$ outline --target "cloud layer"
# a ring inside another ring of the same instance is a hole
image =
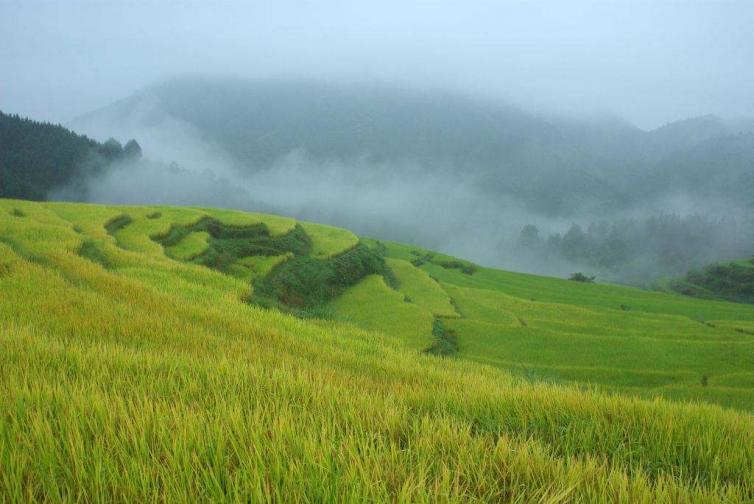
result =
[[[725,116],[754,115],[754,73],[745,71],[754,59],[754,32],[749,28],[754,15],[754,3],[747,0],[706,1],[590,0],[529,2],[515,1],[353,1],[197,2],[69,0],[63,3],[40,0],[5,0],[0,3],[0,74],[4,76],[0,109],[55,121],[66,121],[152,83],[179,74],[304,77],[341,82],[390,82],[422,88],[439,88],[503,98],[525,106],[580,114],[613,113],[646,127],[710,112]]]

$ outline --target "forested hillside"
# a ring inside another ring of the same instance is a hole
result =
[[[0,197],[7,197],[40,200],[45,200],[50,190],[75,183],[85,176],[102,171],[109,163],[129,157],[141,157],[141,150],[138,144],[132,140],[123,147],[115,140],[111,139],[104,143],[100,143],[85,136],[79,135],[61,126],[32,120],[15,115],[9,115],[0,111]]]

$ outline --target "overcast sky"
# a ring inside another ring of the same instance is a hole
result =
[[[388,82],[420,87],[437,87],[502,98],[529,109],[582,114],[615,114],[648,129],[679,118],[711,113],[729,117],[754,116],[754,1],[645,0],[607,1],[429,1],[355,0],[214,2],[37,0],[0,0],[0,110],[63,123],[81,114],[106,105],[158,80],[185,74],[231,75],[252,77],[290,76],[352,82]]]

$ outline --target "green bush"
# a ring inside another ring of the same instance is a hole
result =
[[[580,272],[577,272],[570,275],[569,280],[579,282],[590,283],[594,283],[594,282],[596,278],[595,276],[588,276]]]
[[[382,256],[378,252],[360,244],[353,249],[328,260],[319,260],[306,256],[298,256],[282,264],[255,286],[255,292],[257,296],[276,300],[284,306],[296,308],[308,308],[323,304],[342,293],[345,289],[370,274],[381,274],[387,279],[392,276]]]
[[[432,333],[436,340],[434,344],[424,351],[426,353],[443,357],[453,356],[458,353],[458,345],[457,336],[455,332],[445,327],[441,318],[435,317],[433,324]]]

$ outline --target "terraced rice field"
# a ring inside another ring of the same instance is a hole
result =
[[[280,217],[193,208],[106,206],[0,200],[0,501],[259,501],[750,502],[754,497],[754,418],[750,412],[754,385],[754,311],[750,306],[692,299],[607,285],[590,285],[489,269],[413,247],[353,238],[351,234]],[[255,291],[277,278],[270,291],[288,312],[259,305]],[[445,358],[426,354],[440,338],[455,353]],[[333,270],[350,283],[331,283]],[[206,236],[187,230],[204,225]],[[183,237],[170,247],[163,241]]]
[[[745,379],[754,365],[754,331],[749,330],[754,319],[754,306],[703,300],[610,285],[588,284],[477,267],[473,274],[466,274],[459,268],[439,265],[449,259],[438,254],[432,261],[416,261],[430,252],[418,248],[384,242],[387,256],[421,263],[418,268],[430,274],[453,301],[461,318],[446,320],[445,324],[457,336],[459,357],[509,370],[524,377],[552,382],[579,382],[610,390],[650,397],[702,400],[749,410],[754,409],[754,391]]]

